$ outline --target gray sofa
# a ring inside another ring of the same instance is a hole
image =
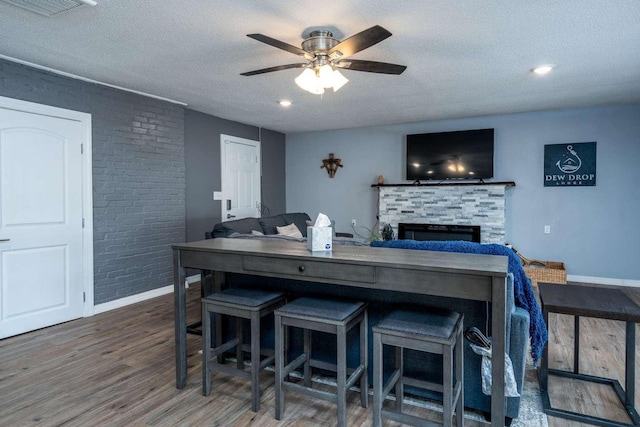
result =
[[[307,238],[307,224],[312,220],[307,213],[285,213],[283,214],[260,218],[251,217],[219,223],[215,224],[211,231],[205,233],[205,239],[224,237],[231,237],[236,234],[245,235],[250,235],[255,232],[259,232],[265,235],[277,235],[277,228],[291,224],[295,224],[300,231],[303,237]],[[332,220],[334,237],[353,237],[352,233],[338,232],[335,231],[335,224]]]
[[[490,331],[491,305],[484,302],[424,295],[398,294],[388,291],[353,289],[332,284],[322,284],[260,277],[260,286],[287,291],[293,298],[303,295],[311,295],[330,298],[364,299],[369,302],[369,342],[373,342],[371,328],[387,313],[397,308],[412,306],[419,310],[429,306],[464,312],[465,329],[474,325],[486,334]],[[514,304],[513,274],[508,276],[507,311],[507,350],[513,364],[518,390],[522,394],[528,347],[530,317],[528,312]],[[216,224],[207,237],[238,237],[249,238],[252,231],[259,231],[268,236],[255,236],[262,239],[275,234],[275,227],[295,223],[306,237],[306,221],[310,220],[306,213],[295,213],[266,218],[249,218]],[[479,411],[490,417],[490,397],[482,393],[480,372],[481,358],[465,343],[464,406]],[[405,369],[411,375],[423,376],[435,381],[441,381],[442,357],[409,351],[406,354]],[[335,342],[329,337],[314,337],[314,358],[329,361],[335,358]],[[228,286],[256,286],[254,276],[228,274],[226,282]],[[507,398],[505,425],[519,416],[520,397]],[[294,330],[292,334],[292,344],[293,358],[301,349],[302,337]],[[357,340],[352,340],[349,355],[350,366],[357,364],[358,350]],[[264,330],[262,335],[266,345],[273,346],[273,331]],[[394,360],[390,354],[384,357],[389,364]],[[437,395],[426,393],[427,397],[441,398]],[[370,362],[370,383],[372,383],[372,367]],[[389,365],[384,371],[391,372],[393,367]],[[426,395],[414,389],[415,394]],[[372,348],[368,359],[372,360]]]

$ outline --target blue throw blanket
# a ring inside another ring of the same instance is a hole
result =
[[[530,280],[525,273],[520,260],[513,250],[505,246],[497,244],[484,244],[462,241],[426,241],[404,240],[394,240],[390,241],[373,241],[370,246],[379,247],[454,252],[508,256],[508,271],[514,275],[514,296],[516,305],[528,311],[530,318],[530,326],[529,330],[532,356],[534,363],[540,360],[544,347],[548,339],[548,334],[541,310],[536,300]]]

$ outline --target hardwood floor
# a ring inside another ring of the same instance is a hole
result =
[[[287,394],[285,419],[277,422],[273,417],[273,373],[263,373],[263,392],[260,411],[254,414],[250,409],[250,388],[247,382],[215,373],[213,379],[213,394],[209,397],[201,396],[200,337],[188,336],[189,372],[187,387],[183,390],[175,389],[173,319],[173,296],[168,295],[91,317],[70,322],[0,341],[0,426],[251,426],[332,426],[335,422],[335,405]],[[583,318],[581,369],[588,374],[622,378],[624,359],[624,327],[618,322]],[[596,387],[564,382],[554,377],[550,383],[553,405],[611,417],[623,415],[611,392],[600,390]],[[570,370],[572,364],[573,322],[571,318],[557,315],[551,318],[551,366]],[[361,409],[357,393],[350,393],[348,420],[350,426],[372,425],[371,409]],[[188,322],[199,318],[199,290],[197,286],[188,290]],[[550,427],[576,427],[582,424],[549,417]],[[478,422],[471,421],[464,424],[473,427],[484,425]],[[631,296],[640,302],[640,290]],[[425,413],[422,408],[414,408],[414,412]],[[636,381],[636,388],[640,390],[640,382]]]
[[[617,379],[624,388],[625,339],[625,322],[582,317],[580,321],[580,372],[597,376]],[[612,388],[608,386],[550,376],[549,390],[551,402],[554,408],[564,409],[629,423],[630,421]],[[549,367],[573,371],[574,320],[572,316],[550,314],[550,328]],[[636,339],[636,353],[635,407],[640,409],[640,397],[637,392],[640,388],[640,343]],[[548,417],[550,427],[578,427],[590,425],[553,417]],[[640,305],[640,289],[626,288],[625,293]],[[636,335],[639,336],[640,326],[636,325]],[[583,284],[588,292],[587,286],[596,286]]]

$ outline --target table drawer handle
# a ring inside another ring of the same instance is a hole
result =
[[[302,265],[301,264],[298,268],[299,272],[301,272],[301,273],[305,271],[305,267]]]

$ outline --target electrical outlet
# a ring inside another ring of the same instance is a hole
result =
[[[550,227],[549,225],[545,225],[544,228],[544,233],[546,234],[550,234]]]
[[[355,227],[357,223],[356,220],[357,219],[353,219],[351,220],[351,224],[354,228]]]

